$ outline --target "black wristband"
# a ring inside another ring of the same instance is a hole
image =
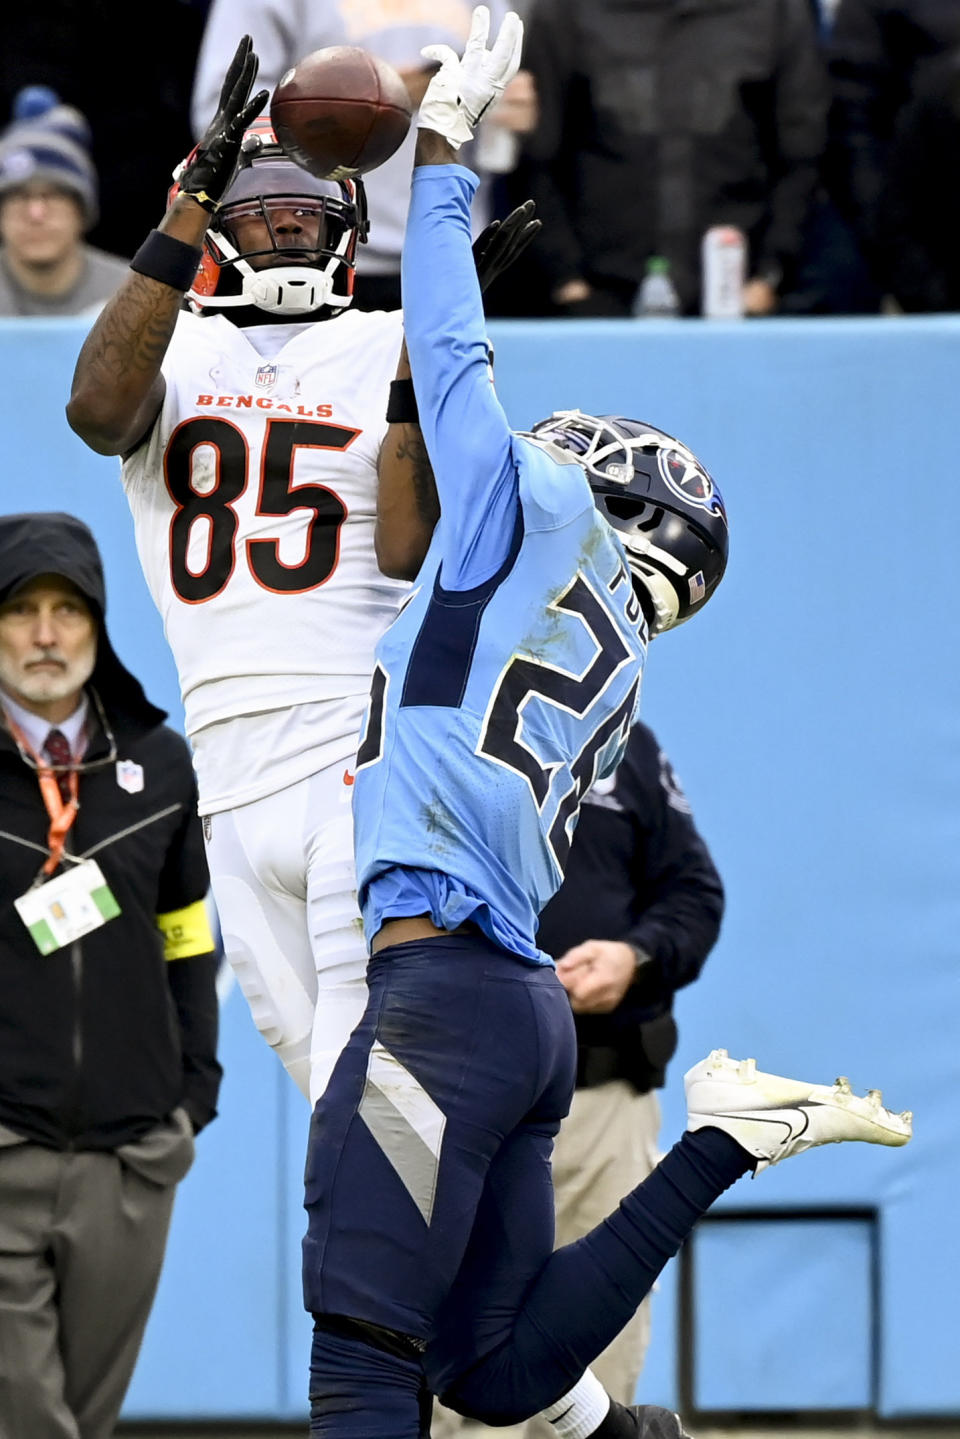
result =
[[[129,262],[132,270],[181,292],[187,292],[193,284],[203,253],[202,248],[188,244],[154,228]]]
[[[386,419],[388,423],[404,423],[419,424],[419,413],[412,379],[393,380],[390,385]]]

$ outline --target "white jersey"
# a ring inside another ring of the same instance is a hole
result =
[[[204,814],[260,798],[352,753],[373,667],[374,648],[409,587],[381,576],[374,555],[377,456],[386,430],[385,409],[403,338],[400,312],[347,312],[333,319],[292,327],[291,338],[266,360],[240,329],[221,315],[203,317],[181,313],[163,365],[167,395],[149,438],[122,464],[122,479],[134,519],[139,558],[176,661]]]

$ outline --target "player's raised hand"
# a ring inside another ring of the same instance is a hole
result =
[[[473,12],[470,34],[462,58],[458,58],[450,47],[442,45],[427,46],[420,52],[425,59],[438,63],[440,68],[430,81],[420,107],[417,127],[437,131],[455,149],[469,141],[479,120],[500,95],[519,68],[524,28],[519,16],[513,11],[506,13],[495,42],[488,48],[490,13],[486,5],[478,5]]]
[[[510,212],[502,221],[494,220],[482,231],[473,244],[473,253],[478,278],[482,292],[486,291],[495,279],[514,262],[542,227],[542,222],[535,217],[535,204],[531,199]]]
[[[207,210],[215,211],[232,180],[237,167],[243,135],[253,120],[263,109],[269,97],[268,90],[261,90],[250,100],[250,93],[260,64],[253,49],[252,38],[247,34],[240,42],[226,75],[219,99],[217,112],[199,143],[174,174],[181,193],[189,194]]]

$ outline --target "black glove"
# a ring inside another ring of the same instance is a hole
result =
[[[175,177],[179,183],[179,191],[189,195],[211,213],[216,211],[236,172],[242,139],[247,128],[264,107],[269,97],[268,90],[262,90],[250,101],[249,94],[257,73],[259,61],[253,50],[251,37],[247,35],[241,40],[227,73],[220,95],[217,112],[199,143],[179,168]]]
[[[484,229],[473,244],[473,254],[481,291],[486,291],[495,278],[511,265],[542,228],[542,222],[534,217],[535,205],[531,199],[513,210],[501,221],[494,221]]]

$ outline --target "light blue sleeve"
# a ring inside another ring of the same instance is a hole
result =
[[[442,556],[441,582],[446,589],[462,590],[475,587],[494,575],[508,556],[516,525],[519,503],[517,468],[513,452],[513,436],[490,379],[482,298],[471,248],[470,204],[478,182],[476,175],[459,165],[421,166],[414,171],[402,262],[402,290],[404,327],[423,435],[436,480],[441,512],[438,533]]]

